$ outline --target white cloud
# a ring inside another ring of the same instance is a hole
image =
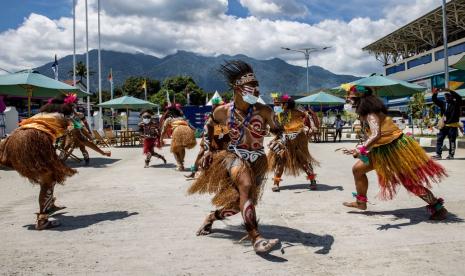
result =
[[[417,16],[393,16],[391,12],[386,15],[384,19],[354,18],[348,22],[335,20],[325,20],[313,25],[290,20],[264,18],[257,16],[242,18],[226,15],[227,0],[195,0],[189,1],[149,0],[131,1],[115,0],[113,1],[102,1],[104,5],[101,17],[102,48],[112,50],[128,52],[143,52],[161,57],[179,50],[185,50],[206,55],[229,54],[245,54],[254,58],[265,59],[279,57],[293,64],[304,66],[305,62],[302,55],[281,50],[282,46],[294,48],[328,46],[333,46],[330,50],[312,55],[310,64],[318,65],[336,73],[362,75],[383,70],[381,64],[360,49]],[[55,53],[60,57],[72,54],[72,18],[66,16],[54,21],[42,15],[32,14],[17,28],[0,33],[0,67],[12,70],[38,66],[51,61]],[[79,0],[77,7],[77,52],[85,52],[85,41],[84,0]],[[97,28],[96,1],[92,0],[89,9],[90,48],[97,48]],[[420,9],[425,12],[435,7],[432,0],[418,0],[407,9],[414,11]],[[393,11],[403,8],[391,7]],[[195,3],[195,8],[189,3]]]
[[[248,9],[251,15],[259,17],[270,18],[284,17],[282,16],[293,18],[302,18],[308,15],[308,9],[305,5],[294,0],[240,0],[240,4]]]

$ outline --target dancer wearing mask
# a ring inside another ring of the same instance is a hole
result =
[[[55,140],[64,134],[68,127],[70,121],[66,118],[74,113],[72,105],[77,99],[75,95],[63,95],[49,101],[49,103],[42,107],[39,113],[21,122],[19,127],[8,137],[0,143],[0,164],[14,169],[22,176],[28,179],[31,183],[40,185],[39,202],[39,210],[35,227],[38,231],[55,227],[60,225],[59,220],[49,220],[49,215],[63,208],[55,205],[54,189],[56,184],[63,184],[67,178],[75,174],[76,170],[68,167],[61,161],[56,153],[54,146]]]
[[[143,153],[146,155],[144,168],[148,168],[152,155],[162,160],[166,165],[166,159],[161,155],[155,152],[154,147],[161,148],[160,137],[160,131],[159,122],[153,118],[154,114],[152,110],[143,110],[140,114],[142,121],[138,124],[140,136],[143,138]]]
[[[280,155],[271,150],[268,154],[269,169],[274,172],[274,184],[272,188],[273,192],[279,192],[283,173],[294,176],[299,176],[301,171],[305,172],[310,183],[309,188],[316,191],[317,187],[316,176],[314,172],[314,166],[319,164],[311,155],[308,148],[308,142],[312,132],[316,129],[312,119],[305,111],[297,108],[293,99],[284,94],[279,102],[283,109],[275,108],[277,111],[275,118],[279,125],[284,129],[284,133],[279,138],[277,137],[274,139],[282,139],[281,143],[285,144],[285,149]]]
[[[201,193],[209,193],[214,195],[212,203],[219,208],[209,214],[198,231],[196,235],[206,235],[211,233],[214,221],[223,219],[241,212],[245,227],[254,249],[258,253],[268,252],[280,241],[276,239],[265,239],[260,233],[255,208],[261,194],[267,168],[267,159],[264,151],[263,142],[268,126],[273,133],[280,133],[278,126],[274,123],[272,110],[268,106],[257,103],[258,97],[258,82],[250,65],[240,60],[233,60],[222,65],[220,71],[225,77],[234,92],[234,102],[216,108],[212,116],[207,123],[204,148],[205,152],[202,165],[203,169],[200,175],[188,190],[188,194]],[[215,124],[228,125],[230,141],[226,150],[216,152],[212,151],[213,132]],[[279,153],[285,149],[278,138],[270,147]]]
[[[439,182],[446,174],[444,168],[429,157],[426,153],[414,139],[404,134],[393,122],[391,118],[386,116],[387,110],[382,101],[372,93],[371,89],[355,85],[348,93],[348,98],[353,105],[362,122],[368,129],[366,138],[362,145],[353,150],[345,150],[345,153],[359,159],[352,168],[357,192],[355,195],[356,201],[343,203],[345,206],[362,210],[367,209],[367,201],[368,179],[366,174],[374,169],[378,176],[379,185],[381,190],[379,195],[381,199],[392,199],[401,185],[405,187],[407,191],[419,197],[428,203],[427,209],[430,213],[430,219],[435,220],[445,219],[447,215],[443,199],[435,197],[430,190],[432,182]]]

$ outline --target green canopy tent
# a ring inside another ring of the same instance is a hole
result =
[[[465,55],[461,57],[459,61],[458,61],[452,65],[450,67],[461,70],[465,70]]]
[[[31,70],[5,75],[0,75],[0,95],[4,95],[28,97],[28,112],[31,116],[31,99],[33,96],[38,97],[55,97],[59,93],[70,93],[68,92],[76,93],[79,97],[84,96],[88,96],[88,94],[75,87],[45,76]]]
[[[129,115],[129,110],[132,109],[154,108],[156,107],[159,108],[159,105],[143,100],[130,96],[123,96],[118,98],[104,102],[98,105],[99,107],[108,108],[122,109],[126,109],[127,113],[127,123],[128,125]]]
[[[320,111],[322,111],[323,104],[324,105],[328,105],[332,106],[343,105],[345,102],[345,100],[341,98],[331,95],[322,91],[312,95],[301,98],[295,101],[298,104],[306,104],[316,106],[320,106]]]
[[[421,92],[426,90],[426,88],[422,86],[404,81],[400,80],[393,79],[388,77],[378,75],[375,75],[360,79],[344,85],[346,87],[360,86],[369,87],[374,90],[374,93],[378,96],[382,97],[395,98],[410,96],[416,93]]]

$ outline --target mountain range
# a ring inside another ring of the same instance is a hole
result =
[[[208,92],[229,90],[222,76],[217,71],[219,67],[225,60],[240,59],[252,65],[260,84],[260,90],[265,100],[270,100],[270,92],[276,91],[293,95],[304,95],[306,88],[306,68],[289,64],[278,58],[267,60],[259,60],[243,55],[221,55],[213,57],[200,55],[195,53],[184,51],[179,51],[174,54],[161,58],[140,53],[127,53],[105,50],[101,50],[102,68],[102,90],[111,90],[107,78],[111,67],[115,86],[120,86],[129,76],[143,76],[163,81],[165,78],[178,75],[191,76],[199,86]],[[356,80],[358,77],[350,75],[338,75],[318,66],[309,66],[309,82],[310,90],[335,87],[340,84]],[[98,83],[97,66],[98,50],[90,50],[89,55],[90,72],[95,72],[90,77],[90,88],[92,92],[97,91]],[[59,80],[72,79],[72,73],[70,74],[73,65],[72,54],[58,60],[59,68]],[[53,77],[52,61],[34,69],[47,76]],[[75,60],[85,62],[85,54],[78,54]]]

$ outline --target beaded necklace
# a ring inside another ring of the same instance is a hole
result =
[[[253,107],[254,106],[250,105],[247,110],[247,113],[245,119],[241,122],[243,123],[239,123],[237,127],[240,127],[240,134],[239,139],[234,142],[235,146],[236,145],[241,141],[243,137],[245,132],[245,128],[247,128],[250,122],[250,120],[252,116],[253,111]],[[236,122],[235,116],[235,112],[236,108],[234,103],[231,105],[229,125],[230,129],[235,129],[235,120]]]

